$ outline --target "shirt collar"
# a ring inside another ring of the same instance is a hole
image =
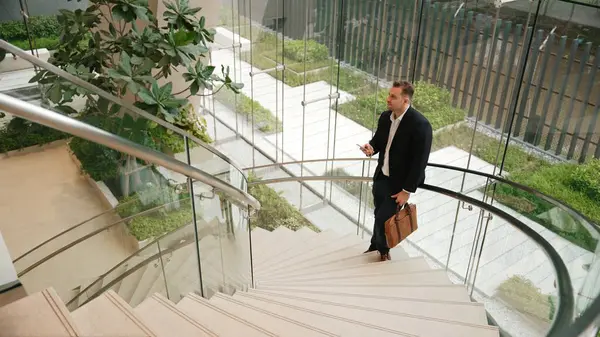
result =
[[[408,110],[411,107],[410,103],[409,105],[401,115],[395,120],[393,116],[393,111],[391,112],[390,117],[391,122],[400,121],[404,116]]]

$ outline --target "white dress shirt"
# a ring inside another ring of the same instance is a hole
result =
[[[394,115],[393,111],[390,115],[391,124],[384,156],[384,160],[382,169],[382,173],[389,178],[389,151],[396,132],[398,128],[403,117],[410,106],[410,104],[406,109],[398,118],[394,119]]]

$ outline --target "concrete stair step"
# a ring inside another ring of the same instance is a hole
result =
[[[368,242],[361,242],[354,245],[346,247],[330,253],[308,260],[296,263],[272,272],[261,274],[261,277],[270,277],[278,275],[284,275],[288,273],[300,273],[309,270],[328,270],[332,268],[360,265],[380,261],[380,256],[377,252],[373,252],[364,254],[364,252],[368,247]],[[402,247],[398,246],[390,251],[393,261],[401,260],[409,258],[409,255],[404,251]]]
[[[257,265],[262,261],[264,256],[269,256],[274,251],[279,251],[285,248],[289,243],[295,241],[294,232],[288,229],[283,226],[279,226],[274,230],[267,235],[268,239],[266,244],[259,246],[257,245],[255,250],[253,253],[253,257]]]
[[[124,278],[120,283],[118,293],[126,302],[130,303],[131,299],[137,288],[141,279],[145,272],[148,267],[148,265],[141,267],[133,272],[129,275]]]
[[[362,275],[357,275],[350,278],[343,277],[334,279],[330,278],[307,280],[285,280],[286,284],[306,285],[323,284],[352,285],[359,285],[364,284],[371,285],[375,284],[382,285],[445,285],[452,284],[444,270],[429,270],[425,271],[421,271],[405,273],[374,273]],[[272,281],[268,280],[265,281],[261,280],[256,282],[257,285],[276,285],[282,283],[276,280]]]
[[[174,336],[179,336],[183,337],[188,336],[192,337],[205,336],[215,337],[219,336],[180,310],[170,301],[158,294],[154,294],[146,299],[139,305],[134,310],[138,315],[147,325],[151,329],[159,336],[169,337]]]
[[[245,305],[254,310],[262,310],[272,314],[287,317],[291,317],[299,324],[304,324],[313,328],[321,330],[333,335],[340,336],[360,337],[361,336],[384,336],[388,337],[407,336],[415,336],[417,335],[405,333],[401,331],[395,331],[370,324],[366,324],[358,320],[349,320],[313,310],[303,310],[300,308],[295,308],[291,306],[281,305],[271,301],[262,301],[250,296],[244,296],[240,293],[235,295],[232,300]]]
[[[277,335],[272,333],[226,311],[213,306],[208,300],[194,294],[190,293],[179,301],[176,307],[192,318],[203,323],[208,328],[220,336],[229,336],[234,337],[241,336],[256,337],[269,336],[276,337]]]
[[[157,336],[144,323],[127,303],[113,291],[109,290],[85,305],[71,313],[73,319],[84,336],[104,336],[108,337],[119,336],[137,337],[150,336]]]
[[[276,270],[284,268],[288,265],[294,265],[303,261],[312,260],[316,257],[324,256],[330,253],[339,251],[339,250],[359,244],[364,242],[354,234],[340,235],[336,233],[328,234],[322,233],[317,236],[310,242],[305,242],[306,246],[299,249],[294,253],[280,259],[280,261],[277,266],[273,266],[268,270]]]
[[[0,308],[0,335],[5,336],[46,336],[50,335],[60,337],[84,336],[70,315],[68,310],[54,289],[50,288],[33,294],[14,302]]]
[[[250,306],[236,300],[229,296],[221,294],[217,294],[209,300],[212,305],[222,310],[230,313],[266,330],[270,331],[274,334],[281,336],[292,337],[303,337],[308,336],[315,337],[330,336],[332,337],[337,335],[314,327],[310,325],[299,322],[287,316],[277,314],[255,307]]]
[[[465,287],[461,285],[411,285],[379,284],[346,285],[333,282],[328,284],[326,283],[306,285],[279,282],[273,285],[257,285],[257,289],[269,291],[273,290],[297,292],[301,291],[332,294],[367,296],[390,298],[413,299],[471,302]]]
[[[244,303],[260,306],[265,310],[288,314],[298,319],[302,317],[313,324],[321,323],[323,328],[337,324],[341,321],[352,322],[359,324],[376,326],[381,329],[388,329],[399,334],[403,334],[437,337],[499,337],[498,328],[485,325],[474,324],[415,315],[379,310],[375,312],[371,309],[327,303],[328,302],[301,299],[279,298],[275,300],[249,293],[240,292],[235,295],[235,299],[243,299]],[[352,329],[349,325],[340,331],[346,336],[346,329]]]
[[[286,298],[325,301],[332,304],[339,305],[355,306],[366,309],[381,310],[429,317],[482,325],[487,324],[487,319],[484,305],[480,303],[468,302],[429,300],[392,297],[339,293],[280,290],[268,290],[250,289],[250,293],[269,298],[276,299],[281,297]]]
[[[285,252],[273,252],[273,258],[269,261],[257,264],[257,275],[266,274],[286,267],[295,263],[307,260],[311,260],[315,256],[325,255],[329,252],[333,252],[348,246],[356,244],[360,241],[355,235],[351,234],[343,236],[331,231],[325,231],[305,241],[298,241],[294,247]]]
[[[304,273],[288,274],[269,278],[264,280],[273,281],[290,281],[334,279],[353,277],[359,277],[376,273],[408,273],[420,271],[425,271],[432,270],[423,257],[416,257],[403,260],[399,260],[380,262],[373,262],[365,264],[326,270],[318,270],[314,271],[309,269],[304,270]]]
[[[333,238],[337,237],[339,235],[332,231],[324,231],[315,236],[308,237],[304,238],[298,237],[294,235],[289,237],[284,241],[278,242],[270,241],[268,245],[272,245],[272,249],[267,252],[262,256],[257,259],[256,264],[257,270],[268,270],[277,266],[288,258],[306,251],[312,247],[318,246],[324,242],[328,242]]]
[[[135,307],[149,296],[151,295],[150,290],[157,278],[162,277],[162,272],[161,268],[160,259],[157,259],[150,262],[146,265],[145,270],[136,286],[133,294],[131,298],[128,302],[131,306]]]

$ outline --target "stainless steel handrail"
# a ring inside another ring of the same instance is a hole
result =
[[[544,200],[566,212],[579,222],[596,238],[600,239],[600,226],[586,216],[555,198],[530,187],[510,180],[501,176],[450,165],[434,163],[429,162],[426,167],[432,167],[462,172],[463,173],[475,175],[490,179],[500,183],[506,184],[529,193]],[[376,161],[377,158],[368,157],[366,158],[347,158],[315,159],[300,161],[296,161],[282,162],[251,167],[244,167],[245,171],[275,167],[283,167],[289,165],[293,165],[310,163],[329,162],[343,162],[354,161],[358,162],[371,161]],[[293,178],[280,178],[271,180],[275,182],[295,181]],[[249,183],[251,186],[253,183]]]
[[[1,39],[0,40],[0,49],[4,49],[18,57],[22,58],[35,65],[67,80],[79,86],[88,90],[92,93],[104,98],[111,102],[119,105],[176,133],[180,135],[188,138],[225,161],[243,174],[243,170],[238,166],[228,157],[220,151],[191,134],[137,107],[132,104],[117,97],[79,78],[47,62],[42,60],[11,44]],[[245,175],[243,179],[248,179]]]
[[[73,135],[105,146],[166,168],[211,186],[223,192],[241,205],[259,209],[261,204],[249,194],[199,169],[184,163],[164,154],[82,122],[33,104],[22,101],[4,94],[0,94],[0,109],[17,116]]]

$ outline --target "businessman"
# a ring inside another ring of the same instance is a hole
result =
[[[385,236],[385,221],[396,213],[397,205],[404,205],[410,197],[425,180],[425,170],[430,152],[432,140],[432,128],[428,120],[419,112],[410,105],[414,92],[414,87],[410,82],[394,82],[387,98],[387,110],[380,115],[376,131],[371,141],[360,148],[366,156],[372,156],[379,153],[378,162],[373,179],[373,189],[375,212],[374,228],[370,246],[366,252],[379,251],[382,261],[391,259]]]

